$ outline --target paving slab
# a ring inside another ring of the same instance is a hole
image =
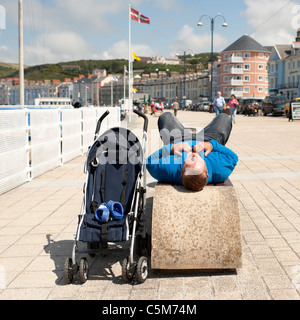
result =
[[[86,176],[83,171],[86,155],[82,156],[0,196],[0,300],[18,300],[22,299],[37,300],[152,300],[285,300],[300,300],[300,121],[289,122],[286,117],[245,117],[239,114],[227,146],[237,153],[240,160],[230,179],[235,188],[239,204],[242,239],[242,267],[233,272],[206,272],[195,270],[189,272],[177,271],[151,270],[147,281],[141,285],[125,284],[122,279],[120,263],[127,254],[126,250],[122,252],[110,252],[107,257],[98,256],[90,261],[90,278],[83,286],[76,277],[72,285],[66,285],[63,280],[63,264],[65,257],[70,257],[77,225],[77,216],[80,211],[82,196],[82,189]],[[186,112],[179,111],[178,119],[187,126],[203,127],[213,119],[214,115],[206,112]],[[149,132],[148,155],[162,146],[157,129],[158,117],[149,116]],[[156,181],[147,174],[147,213],[151,215]],[[139,136],[143,125],[142,119],[135,116],[130,128]]]

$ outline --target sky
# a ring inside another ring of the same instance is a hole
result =
[[[214,52],[220,52],[243,35],[247,34],[263,45],[270,46],[277,44],[290,44],[295,39],[297,31],[300,26],[300,5],[299,0],[188,0],[49,0],[23,0],[24,11],[24,64],[29,65],[35,65],[87,59],[97,60],[102,59],[128,59],[129,25],[129,4],[135,9],[151,19],[150,25],[131,21],[131,40],[133,49],[138,56],[161,56],[174,57],[176,53],[190,52],[194,53],[211,52],[211,19],[215,18],[214,30]],[[18,0],[0,0],[0,29],[5,23],[5,28],[0,31],[0,62],[18,63]],[[222,28],[223,17],[214,18],[220,13],[228,23],[228,28]],[[203,24],[202,28],[197,27],[200,17]]]

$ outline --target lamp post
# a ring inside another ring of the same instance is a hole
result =
[[[185,103],[186,99],[186,57],[187,51],[190,51],[190,55],[193,57],[194,55],[190,49],[189,49],[186,51],[179,49],[176,54],[176,56],[179,56],[179,51],[183,51],[184,59],[184,90],[183,97],[184,103],[184,107],[186,107],[186,101]]]
[[[201,21],[203,17],[207,17],[210,19],[211,23],[211,103],[213,100],[213,64],[214,60],[213,57],[214,49],[213,44],[214,36],[213,38],[214,29],[214,25],[215,21],[218,17],[223,18],[223,22],[224,21],[222,25],[223,28],[227,28],[228,26],[225,19],[221,14],[218,14],[213,18],[207,15],[203,15],[201,16],[197,25],[198,27],[202,27],[203,25],[202,21]]]

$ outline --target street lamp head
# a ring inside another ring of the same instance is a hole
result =
[[[225,21],[222,25],[223,28],[227,28],[228,26],[228,25]]]
[[[203,23],[202,22],[198,22],[197,26],[200,27],[204,26],[203,25]]]

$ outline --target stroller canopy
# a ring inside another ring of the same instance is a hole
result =
[[[122,128],[114,128],[107,131],[96,140],[88,155],[87,161],[88,177],[86,201],[86,212],[90,213],[92,211],[91,206],[94,202],[98,205],[112,201],[119,201],[123,206],[125,215],[130,211],[137,179],[140,172],[141,172],[144,154],[140,143],[137,137],[129,130]]]
[[[107,131],[98,138],[90,150],[87,161],[87,169],[90,165],[105,164],[127,164],[128,162],[134,165],[140,164],[140,165],[144,162],[143,155],[143,151],[140,143],[137,137],[130,130],[123,128],[114,128]]]

